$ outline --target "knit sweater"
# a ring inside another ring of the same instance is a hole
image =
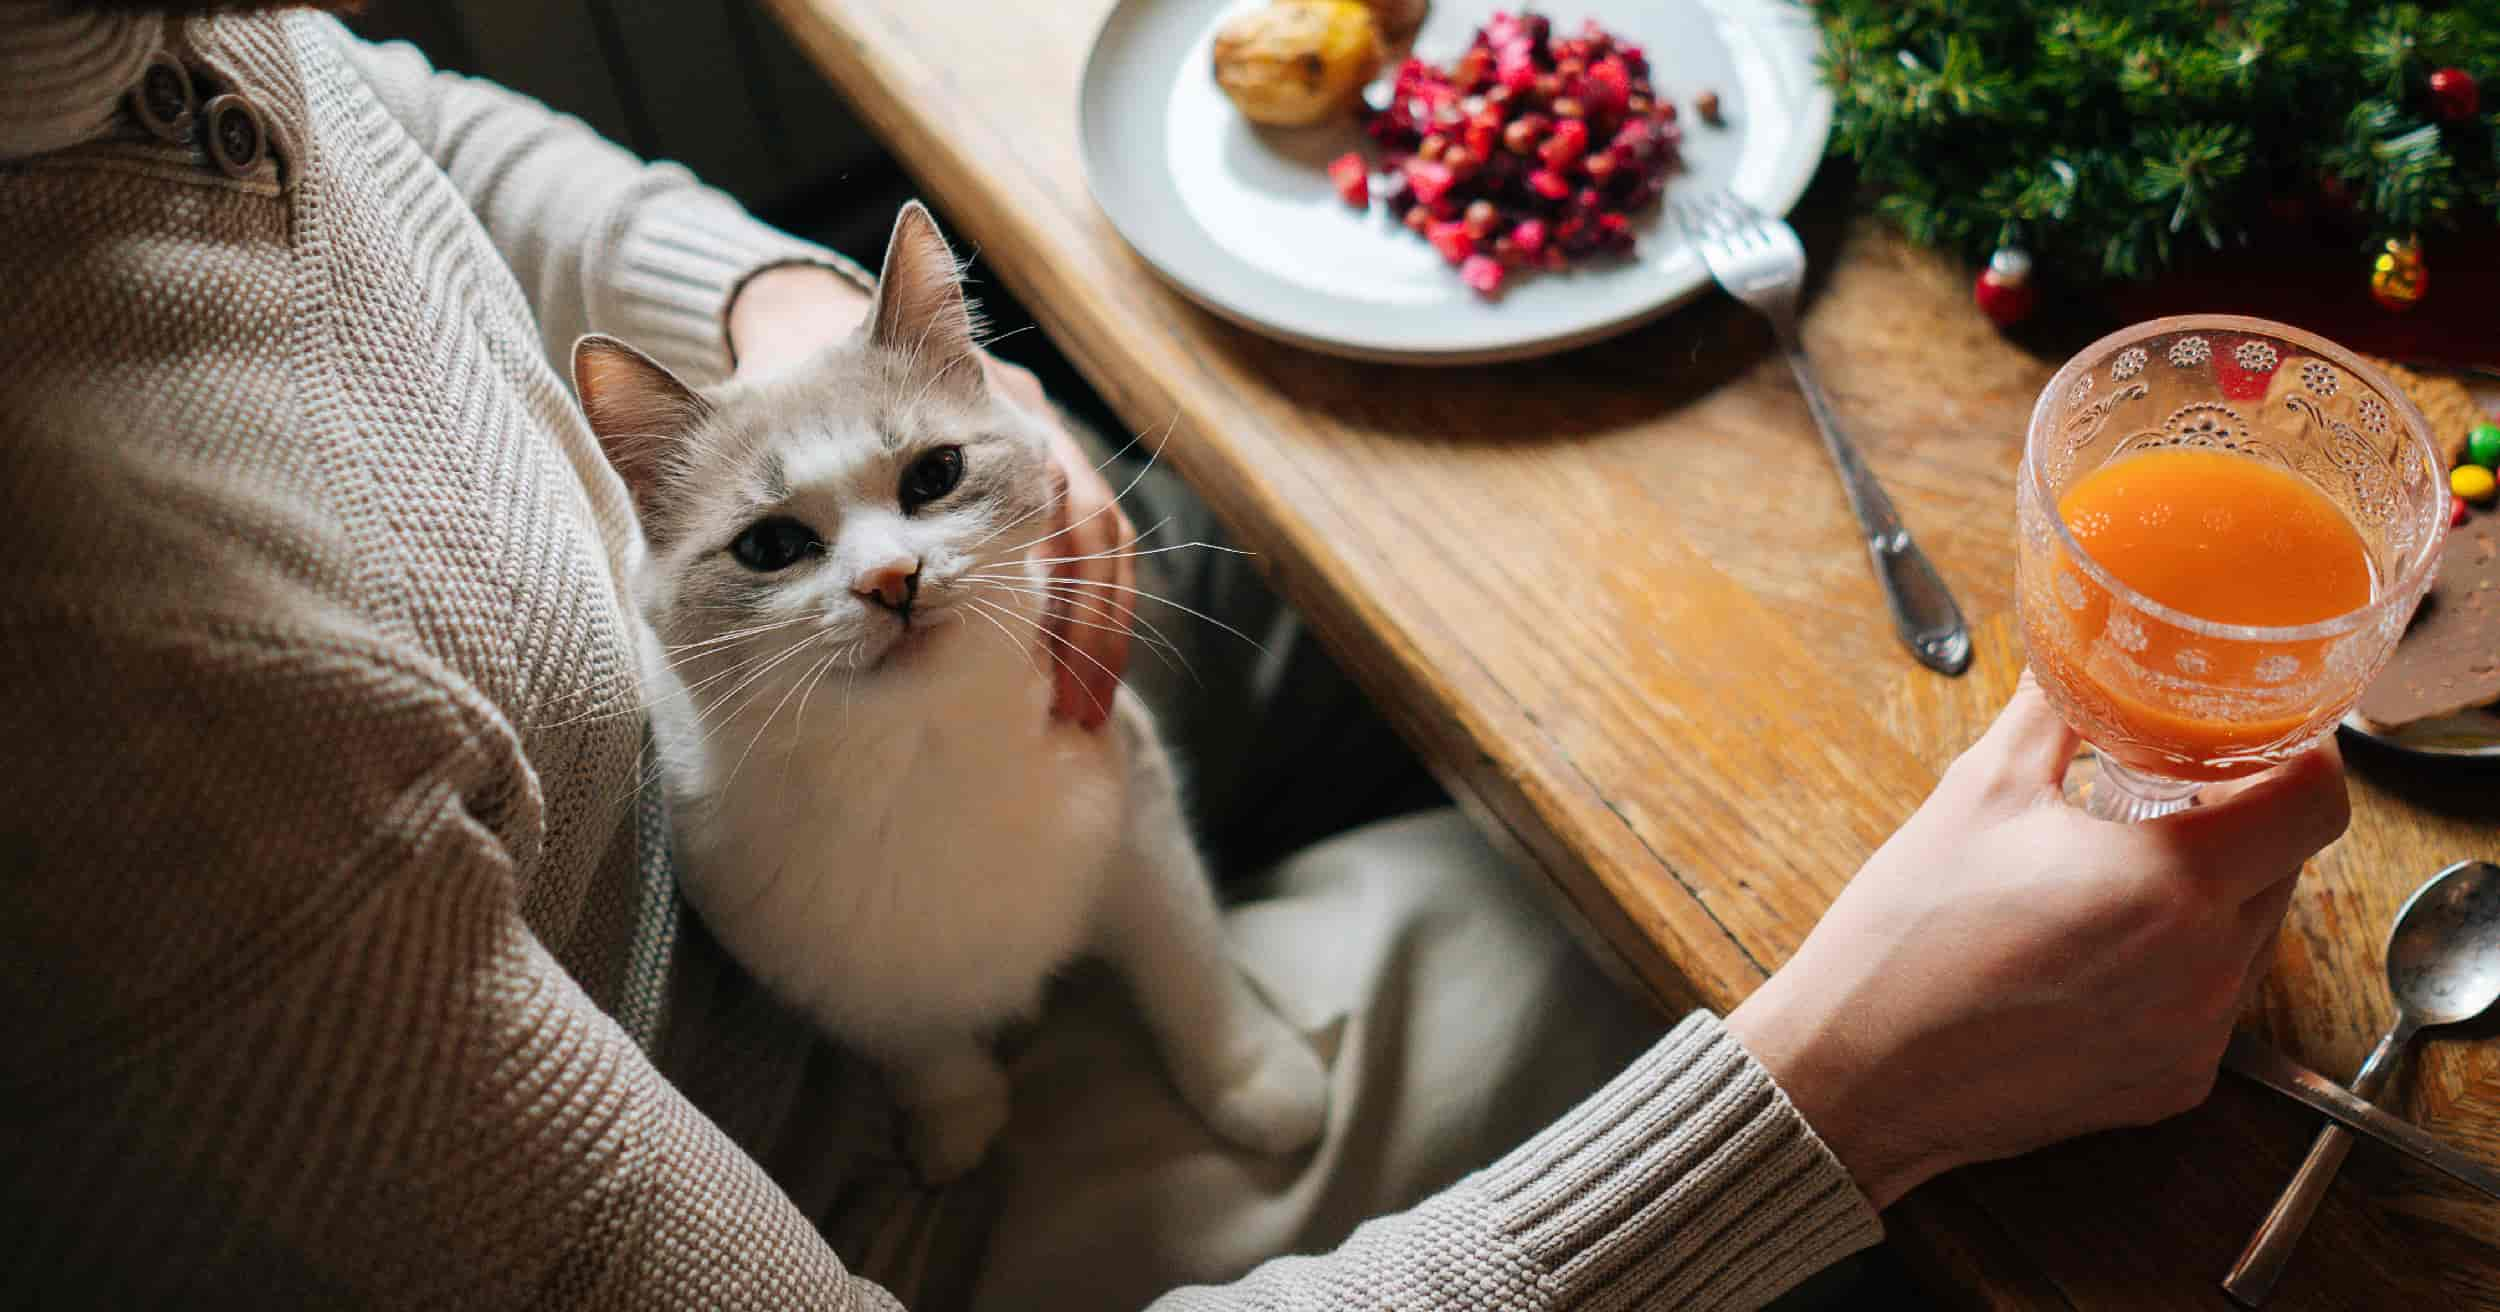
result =
[[[585,330],[619,334],[695,380],[724,374],[723,308],[740,278],[771,263],[832,257],[764,227],[672,165],[645,165],[542,107],[302,13],[209,19],[63,18],[28,0],[0,8],[0,611],[0,878],[0,1010],[15,1021],[0,1077],[0,1268],[29,1304],[891,1308],[886,1292],[852,1276],[750,1150],[792,1119],[805,1036],[722,1021],[720,966],[682,937],[660,815],[637,788],[644,761],[625,577],[640,548],[627,495],[603,461],[555,365]],[[1565,1121],[1411,1212],[1371,1222],[1331,1255],[1277,1259],[1232,1288],[1175,1293],[1173,1307],[1745,1307],[1878,1235],[1867,1201],[1760,1066],[1708,1015],[1695,1014]],[[181,131],[144,122],[125,97],[161,53],[225,108]],[[218,164],[203,139],[231,130],[261,143]]]

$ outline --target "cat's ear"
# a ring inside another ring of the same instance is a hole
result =
[[[573,378],[584,412],[609,462],[624,480],[646,520],[668,457],[711,412],[709,404],[656,360],[620,340],[600,333],[579,338],[573,352]]]
[[[953,252],[925,207],[913,200],[902,207],[886,251],[868,332],[872,343],[900,352],[912,362],[912,376],[926,383],[941,378],[976,391],[985,384],[977,356],[977,321],[964,293]]]

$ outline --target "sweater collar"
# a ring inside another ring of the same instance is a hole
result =
[[[46,0],[0,0],[0,84],[10,88],[0,99],[0,160],[21,158],[66,148],[103,133],[118,111],[123,94],[132,86],[163,41],[165,20],[160,16],[119,13],[69,16],[55,11]]]
[[[0,0],[0,87],[0,162],[58,151],[106,134],[151,57],[162,50],[209,74],[216,85],[244,93],[260,111],[282,160],[294,160],[304,108],[303,90],[286,37],[284,13],[259,13],[169,20],[160,15],[126,13],[63,15],[46,0]]]

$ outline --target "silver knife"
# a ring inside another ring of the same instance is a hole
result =
[[[2245,1031],[2235,1031],[2223,1058],[2223,1066],[2273,1089],[2362,1133],[2367,1134],[2495,1198],[2500,1198],[2500,1170],[2478,1163],[2411,1124],[2352,1094],[2344,1087],[2295,1062]]]

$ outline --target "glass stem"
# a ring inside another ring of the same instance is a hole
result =
[[[2087,798],[2086,812],[2097,818],[2124,823],[2135,823],[2189,808],[2201,784],[2139,773],[2104,754],[2096,752],[2098,771]]]

